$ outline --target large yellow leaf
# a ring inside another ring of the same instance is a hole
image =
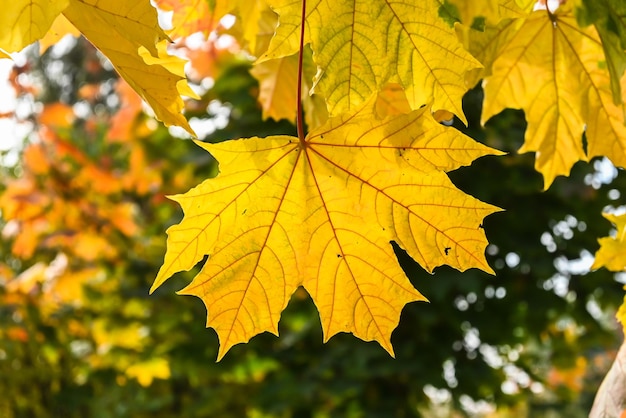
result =
[[[461,99],[466,90],[463,79],[464,74],[468,69],[480,67],[479,63],[461,47],[452,30],[437,14],[437,0],[408,0],[393,2],[382,0],[314,0],[307,2],[306,23],[306,40],[311,43],[315,62],[322,70],[316,83],[321,93],[325,96],[330,114],[336,115],[359,106],[389,82],[397,82],[405,89],[411,108],[416,109],[427,103],[433,103],[433,108],[450,110],[464,120],[461,104]],[[277,58],[292,55],[299,50],[301,2],[292,0],[272,0],[271,5],[279,15],[279,24],[268,51],[260,60]]]
[[[391,354],[390,337],[405,303],[425,299],[411,285],[398,264],[390,241],[394,241],[427,270],[446,264],[460,270],[476,267],[492,273],[484,257],[486,239],[480,225],[484,217],[498,210],[457,190],[445,173],[464,165],[483,155],[499,153],[433,121],[428,108],[381,120],[373,119],[371,102],[359,110],[330,120],[323,126],[311,132],[302,144],[296,137],[278,136],[230,141],[218,144],[200,144],[220,162],[220,174],[184,194],[172,197],[182,206],[185,215],[182,221],[168,230],[168,247],[164,262],[152,287],[152,292],[174,273],[191,268],[205,256],[209,256],[200,273],[181,293],[200,297],[208,308],[208,325],[217,331],[221,345],[218,357],[223,357],[230,347],[264,331],[277,334],[280,314],[299,285],[309,292],[319,310],[325,341],[339,332],[350,332],[363,340],[376,340]]]
[[[69,0],[10,0],[3,3],[0,15],[0,48],[10,53],[19,51],[25,47],[43,37],[49,29],[56,18],[69,4]]]
[[[158,24],[156,11],[149,1],[139,1],[111,0],[107,1],[89,0],[70,0],[70,6],[63,12],[69,21],[102,52],[107,56],[120,74],[142,97],[153,109],[157,118],[167,125],[176,125],[184,128],[193,135],[193,131],[182,114],[183,104],[180,94],[196,96],[187,85],[184,74],[184,61],[177,57],[168,55],[166,49],[168,38]]]
[[[617,165],[626,166],[626,131],[622,108],[615,105],[612,99],[609,74],[605,67],[605,58],[599,37],[593,27],[582,29],[578,27],[570,3],[565,3],[552,14],[546,10],[535,11],[525,19],[506,22],[495,30],[484,34],[474,34],[478,38],[484,36],[490,39],[472,45],[472,51],[484,55],[484,65],[492,68],[484,83],[485,95],[483,122],[506,108],[520,108],[525,111],[528,124],[524,144],[520,152],[536,151],[536,168],[543,174],[546,189],[558,175],[567,175],[575,162],[604,154]],[[587,153],[583,150],[582,137],[585,126],[588,144]]]
[[[626,214],[617,215],[606,213],[602,215],[615,225],[617,229],[615,237],[605,237],[598,240],[600,244],[600,248],[595,255],[595,260],[591,268],[596,269],[604,267],[612,271],[626,271]]]

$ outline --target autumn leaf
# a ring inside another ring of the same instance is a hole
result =
[[[259,52],[257,48],[258,37],[265,37],[266,35],[264,28],[264,21],[269,16],[274,15],[265,0],[216,0],[215,5],[215,16],[222,17],[227,14],[234,14],[238,19],[238,29],[241,31],[238,37],[241,44],[246,44],[250,52],[255,53]]]
[[[121,79],[116,83],[116,91],[120,99],[121,107],[111,119],[111,124],[110,128],[107,132],[107,138],[112,141],[130,141],[133,137],[136,119],[142,111],[142,102],[140,98],[128,83]]]
[[[67,128],[71,126],[75,118],[72,107],[62,103],[57,102],[44,105],[42,112],[38,115],[38,122],[44,125],[56,128]]]
[[[263,118],[272,118],[276,120],[285,119],[295,121],[297,105],[298,56],[295,54],[291,56],[280,58],[263,62],[253,67],[250,73],[254,77],[259,81],[259,102],[261,103],[263,112]]]
[[[322,70],[314,83],[327,101],[329,113],[334,116],[358,106],[366,101],[389,82],[399,83],[405,90],[412,110],[432,102],[434,110],[445,109],[451,111],[465,121],[461,106],[461,99],[466,90],[463,80],[465,72],[481,65],[461,47],[452,30],[437,14],[437,0],[418,2],[403,1],[391,3],[381,0],[372,1],[334,2],[327,0],[307,1],[306,22],[306,41],[311,43],[315,62]],[[279,24],[267,52],[260,61],[292,55],[299,50],[301,2],[290,0],[276,0],[269,2],[279,15]]]
[[[8,53],[17,52],[41,38],[46,34],[59,14],[69,5],[70,0],[12,0],[4,2],[0,19],[0,25],[3,29],[0,33],[0,47]]]
[[[221,174],[182,195],[173,196],[185,213],[183,220],[168,230],[168,247],[164,262],[152,287],[152,292],[175,272],[189,269],[208,255],[208,260],[199,274],[181,293],[200,297],[208,308],[208,325],[216,330],[220,339],[219,360],[234,345],[266,330],[277,335],[279,315],[298,286],[304,286],[319,309],[325,341],[339,332],[350,332],[364,340],[376,340],[393,355],[390,337],[405,303],[425,299],[412,286],[399,266],[390,241],[394,241],[427,270],[446,264],[462,271],[474,267],[492,272],[483,255],[487,242],[480,225],[484,217],[498,210],[457,190],[444,172],[464,166],[482,155],[499,153],[433,121],[427,108],[383,120],[372,119],[372,102],[358,110],[330,120],[327,124],[311,132],[302,144],[295,137],[277,136],[199,145],[213,154],[220,164]]]
[[[99,49],[109,58],[122,77],[132,86],[153,109],[157,118],[166,124],[180,126],[195,135],[181,112],[183,108],[182,94],[192,97],[197,97],[186,83],[184,72],[184,60],[168,54],[166,50],[168,38],[158,24],[156,10],[147,2],[129,2],[121,1],[99,2],[95,0],[71,0],[71,4],[64,12],[65,16]]]
[[[604,267],[612,271],[622,271],[626,270],[626,214],[617,215],[608,213],[602,215],[617,227],[617,231],[614,237],[606,237],[599,239],[600,249],[596,252],[594,262],[591,268],[596,269]]]
[[[575,162],[606,154],[616,165],[624,166],[626,162],[626,130],[622,109],[613,103],[608,72],[603,68],[605,58],[600,40],[594,28],[579,29],[569,3],[565,3],[553,13],[546,10],[539,10],[532,13],[525,19],[506,21],[493,30],[474,34],[472,39],[482,39],[475,43],[471,42],[471,51],[482,58],[486,68],[484,85],[485,97],[483,112],[483,122],[506,108],[519,108],[525,110],[528,127],[525,134],[525,142],[519,152],[536,152],[536,169],[544,175],[544,187],[548,188],[556,176],[567,175]],[[588,143],[587,153],[583,150],[582,135],[585,130]]]
[[[298,95],[298,55],[294,55],[256,63],[250,71],[251,75],[259,82],[259,94],[258,99],[261,105],[264,118],[272,118],[276,120],[287,119],[296,122]],[[307,126],[312,129],[322,125],[329,118],[322,98],[317,95],[309,94],[313,87],[310,83],[316,70],[310,49],[306,48],[303,60],[302,104],[306,117]],[[407,97],[402,92],[405,102]]]
[[[602,41],[603,46],[606,57],[607,67],[609,71],[611,79],[611,91],[613,95],[614,103],[618,106],[622,101],[622,91],[620,81],[626,69],[626,3],[621,0],[595,0],[592,2],[588,0],[582,0],[576,10],[576,15],[579,23],[583,26],[594,24]]]

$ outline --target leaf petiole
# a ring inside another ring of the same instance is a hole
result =
[[[301,26],[298,65],[297,101],[297,106],[296,121],[298,138],[302,146],[306,146],[302,114],[302,88],[303,66],[304,41],[306,12],[306,0],[302,0]]]

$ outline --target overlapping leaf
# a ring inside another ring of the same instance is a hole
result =
[[[265,0],[217,0],[215,4],[215,15],[220,18],[226,14],[231,13],[237,16],[240,24],[238,26],[241,31],[240,36],[242,43],[247,43],[248,49],[253,53],[257,53],[257,38],[268,36],[261,29],[259,24],[264,18],[264,14],[268,11],[269,7]]]
[[[207,36],[215,28],[217,19],[223,16],[215,16],[215,10],[211,10],[208,0],[191,0],[187,1],[171,0],[157,0],[156,3],[161,10],[173,12],[172,24],[173,28],[171,34],[172,37],[185,36],[200,32]]]
[[[626,69],[626,2],[619,0],[581,0],[581,7],[577,8],[577,16],[578,20],[583,26],[591,24],[594,24],[602,41],[606,57],[607,65],[611,78],[611,90],[613,95],[614,103],[619,105],[622,101],[622,95],[620,81]]]
[[[594,269],[605,267],[612,271],[622,271],[626,270],[626,214],[618,215],[606,213],[603,216],[612,223],[614,224],[617,229],[615,236],[611,237],[606,237],[599,239],[600,248],[596,253],[594,262],[591,268]]]
[[[266,118],[270,117],[279,120],[283,118],[295,121],[296,115],[297,103],[298,55],[291,56],[275,59],[264,62],[257,65],[252,68],[251,73],[259,82],[259,98],[263,111],[263,117]]]
[[[0,47],[9,53],[19,51],[34,42],[43,37],[52,25],[57,16],[69,5],[70,0],[11,0],[3,3],[0,15]]]
[[[593,27],[582,29],[578,27],[570,3],[565,3],[553,13],[546,10],[540,10],[532,13],[526,19],[504,22],[496,29],[480,34],[476,33],[472,39],[479,39],[477,43],[469,42],[470,47],[478,56],[482,53],[488,76],[484,85],[485,93],[483,120],[485,121],[505,108],[522,108],[526,113],[528,127],[525,136],[525,143],[520,152],[533,151],[537,153],[535,167],[544,175],[545,187],[549,187],[556,176],[567,175],[575,162],[600,155],[606,155],[617,165],[624,166],[626,162],[626,131],[622,108],[615,105],[612,99],[609,74],[604,67],[605,58],[598,34]],[[585,126],[588,145],[587,152],[583,151],[582,136]]]
[[[178,125],[193,133],[182,113],[183,105],[180,95],[196,96],[186,84],[183,68],[184,60],[170,55],[166,52],[167,36],[159,26],[156,9],[146,0],[135,2],[113,0],[104,2],[96,0],[65,0],[57,1],[19,0],[8,3],[0,18],[0,23],[11,30],[2,31],[0,38],[0,50],[11,52],[20,50],[31,43],[44,37],[55,21],[62,23],[59,19],[61,13],[84,35],[109,58],[118,71],[152,107],[158,119],[169,125]],[[45,39],[46,45],[63,35],[71,25],[65,25],[65,28],[54,29],[55,33]]]
[[[200,144],[218,159],[221,171],[217,178],[208,180],[185,194],[173,196],[186,212],[182,222],[168,229],[168,251],[152,290],[177,271],[188,270],[207,255],[208,259],[201,272],[181,293],[199,296],[208,308],[208,325],[216,329],[220,339],[220,358],[234,345],[264,331],[277,333],[279,316],[297,286],[304,286],[318,307],[326,340],[339,332],[350,332],[365,340],[376,340],[392,354],[390,337],[405,303],[424,299],[411,285],[397,262],[390,241],[395,241],[428,271],[444,263],[460,270],[476,267],[492,272],[484,257],[486,239],[480,225],[484,217],[498,209],[466,195],[454,187],[444,172],[463,166],[482,155],[497,153],[452,129],[444,128],[433,120],[426,108],[404,115],[378,120],[371,118],[371,103],[357,111],[334,119],[309,134],[303,144],[293,137],[281,136],[240,140],[216,144]]]
[[[322,70],[316,83],[319,90],[325,98],[331,115],[338,115],[363,103],[389,82],[396,82],[402,85],[413,109],[432,102],[433,108],[450,110],[462,119],[461,98],[466,91],[463,79],[465,71],[481,65],[462,48],[451,29],[437,14],[438,6],[436,0],[387,2],[383,0],[359,0],[352,2],[324,0],[307,1],[306,22],[306,40],[311,43],[315,62]],[[279,24],[269,49],[262,60],[293,55],[299,48],[301,2],[292,0],[276,0],[269,2],[279,15]]]
[[[152,107],[157,118],[166,124],[180,126],[193,133],[182,113],[183,103],[180,94],[195,96],[186,83],[184,75],[184,60],[167,54],[166,47],[168,38],[158,24],[156,10],[147,2],[100,2],[96,0],[71,0],[70,6],[63,14],[99,49],[108,57],[121,75]]]

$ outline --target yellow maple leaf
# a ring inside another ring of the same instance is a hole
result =
[[[463,80],[465,71],[481,66],[460,44],[452,30],[437,14],[437,0],[388,2],[383,0],[359,0],[352,2],[334,2],[327,0],[307,1],[305,40],[311,43],[315,62],[321,69],[315,83],[326,100],[330,114],[336,116],[365,102],[389,82],[396,82],[403,86],[412,109],[416,109],[427,103],[432,103],[435,110],[444,109],[451,111],[465,121],[461,106],[461,99],[466,90]],[[268,51],[260,60],[273,59],[291,55],[299,50],[301,3],[290,0],[274,0],[269,2],[279,15],[279,24]]]
[[[605,237],[598,240],[600,247],[596,253],[594,262],[590,269],[596,269],[604,267],[612,271],[622,271],[626,270],[626,214],[617,215],[604,212],[603,216],[616,226],[617,230],[615,237]]]
[[[258,99],[263,111],[263,117],[278,120],[283,118],[296,122],[298,94],[297,96],[298,74],[298,53],[290,56],[256,63],[250,71],[253,77],[258,79],[260,90]],[[303,60],[302,99],[302,106],[304,110],[307,125],[310,130],[322,125],[328,118],[325,105],[321,96],[309,94],[312,88],[310,81],[315,73],[316,68],[313,62],[310,49],[306,48]],[[402,92],[405,102],[407,97]]]
[[[610,85],[610,76],[604,65],[605,57],[599,37],[593,27],[582,29],[577,26],[571,3],[564,3],[553,13],[543,9],[533,12],[527,18],[503,22],[500,26],[484,33],[475,33],[473,40],[480,39],[476,43],[470,42],[471,51],[482,58],[486,68],[484,85],[485,97],[483,113],[483,122],[506,108],[519,108],[525,110],[528,127],[525,134],[525,142],[519,152],[536,152],[535,168],[543,174],[546,190],[558,175],[568,175],[573,164],[580,160],[585,161],[594,156],[605,155],[617,165],[624,166],[626,162],[626,129],[623,109],[613,103]],[[587,152],[583,151],[582,136],[585,127],[588,144]]]
[[[297,103],[298,61],[297,53],[294,55],[266,61],[258,64],[253,67],[250,72],[252,76],[258,80],[259,84],[259,101],[261,104],[264,119],[269,118],[279,120],[284,118],[295,122]]]
[[[0,26],[2,29],[0,32],[0,47],[5,51],[9,53],[19,51],[44,36],[60,13],[69,5],[69,0],[12,0],[4,2],[0,16]]]
[[[231,141],[218,144],[198,144],[213,154],[220,164],[221,171],[217,178],[207,180],[185,194],[173,196],[186,213],[181,223],[168,229],[168,247],[164,262],[152,287],[152,292],[174,273],[191,268],[205,256],[209,257],[202,270],[181,293],[200,297],[208,308],[208,325],[217,331],[221,343],[218,358],[222,358],[232,346],[266,330],[277,335],[279,316],[298,286],[304,286],[319,309],[325,341],[339,332],[349,332],[366,341],[375,340],[393,355],[390,337],[405,304],[424,299],[412,286],[399,266],[390,241],[394,241],[427,270],[446,264],[462,271],[474,267],[492,272],[484,257],[486,239],[480,225],[484,217],[498,210],[463,193],[452,184],[445,172],[469,164],[478,157],[498,152],[474,141],[455,130],[441,126],[431,116],[428,108],[381,120],[371,118],[373,105],[371,101],[358,110],[329,120],[326,124],[311,132],[302,144],[296,137],[278,136]]]
[[[187,84],[184,73],[184,60],[168,54],[166,50],[168,38],[158,24],[156,9],[148,1],[136,2],[129,2],[121,0],[103,2],[96,0],[71,0],[70,5],[63,13],[74,26],[108,58],[120,74],[142,97],[153,109],[157,118],[167,125],[181,126],[193,135],[193,131],[181,112],[184,106],[180,94],[192,97],[196,96]]]
[[[229,13],[235,15],[239,21],[238,27],[240,31],[239,36],[240,43],[247,44],[248,50],[254,54],[264,51],[258,51],[257,44],[258,38],[263,38],[267,36],[264,30],[265,25],[264,20],[269,16],[274,15],[265,0],[216,0],[215,5],[215,15],[221,17]]]

